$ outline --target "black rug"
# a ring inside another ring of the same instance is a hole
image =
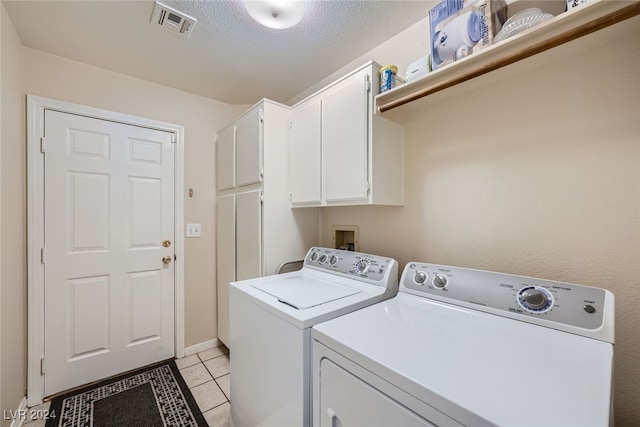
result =
[[[178,370],[174,360],[169,360],[93,384],[56,397],[52,401],[49,411],[50,417],[46,423],[46,427],[179,427],[206,427],[207,424],[192,395]]]

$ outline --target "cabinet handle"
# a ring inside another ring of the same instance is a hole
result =
[[[331,408],[327,408],[327,415],[329,416],[330,420],[330,427],[335,427],[337,419],[337,413]]]

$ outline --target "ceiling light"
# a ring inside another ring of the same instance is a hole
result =
[[[304,7],[304,2],[301,0],[245,0],[245,6],[251,17],[259,23],[265,26],[276,29],[284,29],[292,27],[299,23],[303,17]]]

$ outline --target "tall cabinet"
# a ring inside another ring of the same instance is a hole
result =
[[[289,107],[264,99],[252,107],[217,135],[217,266],[218,338],[229,347],[229,282],[275,274],[283,263],[302,260],[309,247],[317,245],[319,240],[319,213],[317,209],[301,210],[291,209],[288,188],[289,183],[288,166],[288,140],[290,113]]]

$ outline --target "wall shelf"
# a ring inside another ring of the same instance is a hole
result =
[[[503,68],[544,52],[553,50],[558,47],[634,17],[640,15],[640,0],[592,0],[586,4],[559,15],[529,30],[493,45],[479,52],[448,65],[419,79],[402,85],[375,97],[376,111],[383,116],[395,121],[405,121],[402,114],[429,103],[425,98],[474,80],[482,80],[477,77],[496,74],[492,73]],[[640,25],[626,25],[625,31],[640,31]],[[460,91],[448,90],[453,95]],[[484,84],[493,80],[489,78]]]

